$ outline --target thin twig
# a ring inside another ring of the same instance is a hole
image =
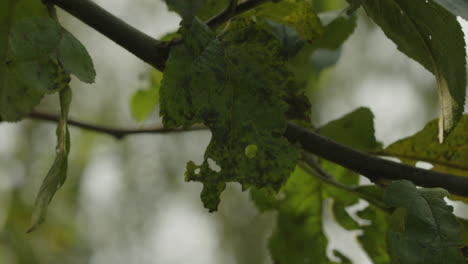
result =
[[[127,136],[138,134],[162,134],[184,132],[206,130],[208,129],[204,126],[195,126],[188,128],[184,129],[180,128],[171,129],[165,128],[161,126],[157,126],[149,128],[135,129],[122,129],[118,128],[95,125],[71,119],[68,119],[68,124],[77,127],[90,131],[102,133],[113,137],[117,139],[122,139]],[[41,112],[33,112],[28,116],[32,119],[48,121],[53,122],[58,122],[60,116],[56,114],[45,113]]]
[[[305,150],[316,155],[359,173],[374,182],[381,179],[394,180],[406,179],[411,181],[417,185],[424,187],[437,187],[444,188],[453,194],[468,197],[468,178],[445,173],[422,169],[415,167],[382,159],[337,143],[331,140],[292,123],[288,123],[288,126],[285,135],[291,143],[300,143]],[[159,134],[200,130],[204,130],[207,128],[203,126],[192,127],[185,129],[166,129],[162,127],[158,127],[142,129],[121,129],[95,125],[90,124],[69,119],[69,124],[75,126],[85,129],[106,134],[114,137],[120,139],[126,136],[136,134]],[[54,114],[50,114],[35,112],[30,115],[31,118],[36,119],[57,122],[58,116]]]

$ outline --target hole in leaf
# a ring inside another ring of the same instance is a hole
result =
[[[249,158],[251,159],[256,157],[258,149],[257,145],[253,144],[248,145],[245,149],[245,155]]]
[[[194,172],[197,176],[200,172],[200,168],[197,168],[197,170],[196,168]]]
[[[210,168],[212,170],[216,172],[220,172],[221,171],[221,167],[212,159],[210,158],[209,157],[207,161]]]

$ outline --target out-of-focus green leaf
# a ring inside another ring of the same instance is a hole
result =
[[[468,1],[464,0],[433,0],[445,8],[449,11],[455,16],[459,16],[467,20],[468,20]]]
[[[92,63],[83,46],[65,30],[53,20],[44,16],[33,16],[20,19],[12,18],[13,24],[6,23],[7,27],[1,34],[0,39],[1,44],[0,58],[3,62],[0,67],[0,114],[5,121],[16,121],[27,115],[39,102],[44,94],[59,91],[65,88],[70,80],[69,73],[73,73],[83,80],[91,82],[94,78],[94,71]],[[10,9],[11,15],[18,13],[16,5],[11,4]],[[20,11],[18,17],[24,16]]]
[[[201,20],[206,20],[212,17],[220,12],[229,5],[229,0],[165,0],[169,8],[173,10],[179,14],[183,19],[190,19],[194,17],[194,16],[198,16]]]
[[[375,132],[373,122],[374,116],[370,109],[364,107],[360,107],[352,112],[336,120],[330,122],[320,128],[319,133],[339,143],[364,151],[374,151],[379,149],[382,145],[375,139]]]
[[[423,161],[433,164],[435,170],[443,172],[453,173],[468,177],[468,115],[464,115],[458,124],[447,138],[444,144],[439,144],[436,134],[438,121],[434,120],[428,123],[423,129],[412,136],[397,141],[388,146],[383,152],[386,155],[397,157],[410,162]]]
[[[382,209],[386,209],[390,207],[383,201],[383,198],[384,190],[380,187],[376,185],[362,185],[357,187],[354,190],[358,193],[361,198],[366,200],[367,201],[371,204],[376,206],[377,207]]]
[[[391,221],[400,221],[404,226],[391,227],[388,236],[392,256],[398,263],[405,264],[433,264],[447,263],[456,264],[461,264],[465,263],[462,255],[461,249],[463,245],[460,226],[456,218],[453,214],[453,208],[444,202],[444,197],[448,195],[447,191],[438,188],[432,189],[417,189],[415,185],[408,181],[396,181],[387,187],[384,194],[384,200],[391,206],[400,208],[395,212],[398,216]]]
[[[199,167],[192,162],[187,165],[186,180],[191,181],[200,181],[205,185],[201,195],[205,206],[211,211],[216,210],[219,202],[219,196],[224,189],[226,182],[239,182],[244,190],[252,186],[260,188],[270,188],[277,191],[285,182],[294,168],[300,153],[282,137],[286,126],[285,115],[287,108],[284,98],[288,91],[291,75],[286,71],[283,59],[279,53],[279,44],[269,33],[250,20],[240,18],[231,22],[228,29],[219,37],[196,18],[192,23],[183,25],[184,44],[172,49],[164,74],[160,93],[163,122],[167,127],[188,126],[201,122],[210,128],[213,137],[205,153],[204,161]],[[257,149],[255,157],[249,157],[244,150],[251,145],[255,145]],[[220,167],[220,172],[210,167],[210,159]]]
[[[364,225],[362,228],[362,234],[358,235],[358,240],[361,245],[374,264],[386,264],[390,263],[390,258],[388,254],[387,243],[387,238],[386,238],[388,229],[389,215],[381,210],[373,206],[370,206],[358,213],[358,216],[363,219],[371,222],[370,225]]]
[[[351,35],[354,31],[357,25],[356,16],[341,15],[341,11],[335,11],[331,12],[320,13],[319,17],[322,22],[324,26],[324,30],[322,36],[315,41],[313,44],[316,48],[330,50],[335,50],[339,49],[343,44]]]
[[[275,263],[305,264],[320,263],[331,263],[326,254],[326,250],[328,241],[323,231],[322,212],[322,199],[321,192],[322,184],[302,170],[298,168],[291,176],[282,191],[284,194],[284,199],[278,201],[278,222],[269,243],[270,252]]]
[[[319,14],[319,16],[322,20],[323,26],[323,33],[313,44],[306,43],[302,49],[289,59],[288,64],[289,68],[293,71],[296,77],[301,81],[308,81],[312,76],[317,74],[322,70],[335,64],[336,64],[341,55],[341,46],[352,33],[353,33],[356,26],[356,16],[351,16],[339,15],[342,13],[330,12]],[[293,42],[294,38],[288,41]]]
[[[336,164],[326,161],[321,161],[322,168],[332,176],[334,180],[355,190],[348,192],[334,186],[325,184],[313,175],[309,175],[299,168],[289,179],[286,185],[277,197],[267,192],[252,191],[251,195],[258,208],[263,211],[275,208],[278,212],[278,223],[270,242],[270,251],[275,262],[280,263],[332,263],[326,256],[325,251],[327,242],[322,230],[322,206],[325,199],[333,198],[332,210],[336,221],[345,229],[354,230],[363,228],[362,243],[373,259],[382,263],[387,260],[385,240],[377,242],[371,240],[375,238],[381,239],[385,238],[386,224],[385,213],[379,209],[369,209],[362,215],[375,221],[375,225],[362,227],[346,212],[345,208],[358,202],[359,197],[368,197],[372,203],[381,207],[386,207],[382,200],[383,192],[377,187],[365,187],[353,189],[360,182],[357,174]],[[342,143],[351,142],[356,149],[375,149],[379,147],[374,135],[373,116],[369,109],[360,108],[351,113],[324,126],[320,131],[325,136]],[[343,263],[347,263],[345,257],[340,257]]]
[[[311,2],[304,0],[284,0],[280,1],[263,4],[249,12],[245,15],[253,15],[268,18],[274,21],[288,26],[295,29],[301,38],[312,43],[322,34],[323,29],[320,20],[314,11]]]
[[[42,96],[43,92],[39,90],[30,89],[8,68],[12,66],[10,55],[11,51],[9,38],[12,26],[16,22],[26,17],[35,16],[46,16],[47,12],[46,8],[40,1],[30,0],[4,0],[0,2],[0,80],[0,115],[2,120],[7,121],[14,121],[18,120],[26,114],[30,112],[35,105],[39,102]]]
[[[83,82],[88,83],[93,83],[95,79],[96,74],[92,60],[86,49],[81,42],[77,39],[70,33],[62,28],[61,33],[61,40],[58,49],[59,58],[66,72],[74,74],[79,79]]]
[[[10,44],[12,55],[16,60],[27,60],[42,59],[55,51],[61,40],[61,26],[51,19],[43,17],[24,19],[20,20],[14,24],[10,33]]]
[[[369,15],[383,30],[388,37],[395,42],[399,50],[422,65],[435,75],[437,82],[440,108],[439,127],[439,141],[443,142],[445,138],[457,124],[463,112],[466,92],[466,53],[463,33],[456,17],[432,0],[416,0],[412,1],[402,0],[347,0],[352,3],[361,4]]]
[[[150,88],[145,90],[141,89],[135,92],[131,99],[130,103],[131,111],[133,118],[138,121],[142,121],[147,118],[150,113],[159,102],[160,83],[163,77],[162,73],[156,70],[152,70],[150,80]]]
[[[378,149],[380,146],[375,137],[374,132],[373,115],[370,109],[361,107],[348,114],[336,120],[331,121],[319,129],[320,134],[337,142],[362,150],[371,150]],[[357,196],[331,186],[326,186],[323,187],[324,193],[324,198],[329,197],[334,198],[333,209],[336,221],[343,227],[349,230],[358,229],[359,227],[358,223],[346,212],[345,208],[358,202]],[[322,159],[321,164],[323,169],[335,178],[334,180],[347,186],[356,186],[359,182],[359,176],[355,173],[339,165],[323,160]]]

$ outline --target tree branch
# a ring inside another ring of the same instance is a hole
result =
[[[67,124],[87,130],[102,133],[113,137],[117,139],[122,139],[127,136],[131,135],[140,134],[163,134],[179,132],[206,130],[207,128],[204,126],[195,126],[185,129],[180,128],[174,129],[168,129],[161,126],[151,127],[153,128],[135,129],[123,129],[111,127],[101,126],[91,124],[70,119],[69,119]],[[60,116],[56,114],[45,113],[39,112],[33,112],[28,116],[32,119],[54,122],[58,122]]]
[[[454,194],[468,197],[468,178],[414,167],[408,165],[387,160],[341,145],[333,141],[306,129],[289,122],[285,135],[291,143],[300,143],[304,149],[312,153],[363,175],[372,181],[376,181],[380,179],[395,180],[407,179],[419,186],[433,188],[438,187],[443,188]]]
[[[151,37],[128,24],[101,7],[90,0],[42,0],[48,4],[53,4],[59,7],[99,32],[137,57],[151,65],[157,69],[163,71],[172,46],[182,43],[183,40],[179,38],[169,42],[159,41]],[[238,5],[234,12],[230,12],[229,8],[207,21],[208,25],[215,27],[227,21],[234,16],[238,15],[267,2],[280,0],[249,0]]]
[[[107,11],[90,0],[42,0],[49,4],[53,4],[61,8],[104,35],[136,56],[159,70],[163,71],[170,50],[171,42],[165,42],[159,41],[149,36],[128,24]]]
[[[285,135],[291,143],[300,143],[305,150],[361,174],[374,182],[380,179],[395,180],[405,179],[411,181],[417,185],[424,187],[440,187],[448,190],[450,193],[463,196],[468,197],[468,178],[439,172],[422,169],[383,159],[362,152],[339,144],[329,139],[289,122]],[[205,126],[197,126],[185,129],[166,129],[162,127],[158,127],[142,129],[121,129],[95,125],[90,124],[74,120],[68,120],[68,124],[74,126],[88,130],[101,133],[121,139],[128,135],[141,134],[161,134],[201,130],[206,130]],[[59,116],[54,114],[35,112],[30,114],[30,118],[35,119],[56,122],[59,120]]]

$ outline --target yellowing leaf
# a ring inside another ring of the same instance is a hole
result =
[[[393,156],[410,161],[423,161],[431,163],[434,167],[434,170],[465,176],[468,176],[468,115],[464,115],[458,124],[443,144],[439,143],[436,135],[437,127],[437,120],[429,122],[423,129],[412,136],[400,140],[388,146],[383,152],[386,155]]]

